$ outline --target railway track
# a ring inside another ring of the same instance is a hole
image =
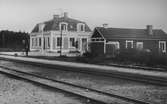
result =
[[[148,84],[158,85],[163,86],[167,86],[167,77],[154,76],[141,74],[137,74],[126,72],[122,72],[107,70],[98,70],[95,68],[89,68],[75,67],[64,65],[65,66],[60,65],[56,65],[49,63],[43,63],[43,61],[41,62],[29,60],[28,59],[26,60],[10,58],[6,58],[1,56],[0,58],[1,60],[4,59],[2,60],[12,61],[20,63],[29,64],[37,66],[49,68],[53,68],[57,70],[62,70],[66,71],[75,72],[84,73],[93,75],[104,76],[112,77],[122,79],[129,80],[133,81],[140,82]]]
[[[108,77],[123,79],[125,80],[129,80],[137,82],[141,82],[142,83],[155,85],[158,86],[156,85],[161,86],[167,86],[167,78],[160,77],[150,76],[145,75],[141,74],[135,74],[123,72],[124,73],[116,71],[111,71],[99,70],[93,69],[77,68],[71,67],[61,66],[49,65],[45,64],[33,63],[25,62],[28,64],[29,64],[41,67],[52,68],[58,70],[62,70],[66,71],[75,72],[83,73],[93,75]],[[23,63],[19,61],[18,63]]]
[[[167,86],[167,78],[156,77],[152,76],[141,75],[137,75],[129,73],[112,72],[100,72],[102,73],[98,72],[88,71],[90,72],[83,72],[86,73],[94,75],[105,76],[117,78],[127,80],[136,81],[134,82],[139,82],[143,83],[148,84],[159,86]]]
[[[5,74],[10,75],[24,79],[32,82],[35,83],[41,84],[49,87],[58,89],[63,91],[66,92],[82,97],[88,99],[88,101],[91,101],[96,102],[102,104],[135,104],[150,104],[147,102],[145,102],[138,100],[114,94],[109,93],[94,89],[81,86],[65,82],[57,80],[42,76],[35,74],[19,71],[17,69],[5,67],[6,66],[0,66],[0,72]]]

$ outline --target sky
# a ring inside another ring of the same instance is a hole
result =
[[[167,0],[0,0],[0,30],[23,31],[27,32],[31,32],[34,27],[37,23],[39,23],[52,19],[54,14],[58,14],[62,12],[68,12],[69,17],[77,19],[86,22],[88,25],[92,30],[96,27],[98,26],[102,26],[102,24],[106,23],[110,26],[108,27],[121,28],[146,28],[146,25],[153,25],[153,28],[159,29],[163,29],[166,33],[167,31]]]

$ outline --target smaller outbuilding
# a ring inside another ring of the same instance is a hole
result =
[[[151,25],[147,25],[146,29],[140,29],[122,28],[109,28],[105,25],[102,27],[97,27],[95,28],[91,37],[91,46],[90,44],[91,51],[93,54],[100,55],[113,55],[118,51],[122,51],[126,49],[131,49],[144,50],[149,52],[153,52],[158,54],[161,53],[166,54],[167,44],[166,46],[167,40],[167,36],[165,32],[163,30],[159,29],[153,29],[153,26]]]

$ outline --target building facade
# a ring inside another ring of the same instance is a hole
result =
[[[81,54],[87,51],[88,49],[88,44],[90,39],[91,33],[91,31],[87,24],[85,22],[70,18],[69,18],[67,13],[65,12],[63,16],[55,15],[54,14],[53,19],[50,20],[42,23],[39,23],[35,26],[30,35],[30,51],[34,51],[59,52],[61,51],[63,53],[76,52],[76,51],[81,53]]]
[[[99,55],[103,55],[105,54],[110,55],[114,55],[119,49],[119,51],[123,51],[125,49],[131,49],[144,50],[150,52],[167,54],[167,36],[165,32],[163,30],[159,29],[154,29],[153,30],[152,25],[148,25],[146,29],[137,29],[119,28],[109,28],[105,26],[103,27],[97,27],[95,28],[92,36],[91,37],[91,49],[92,53]]]

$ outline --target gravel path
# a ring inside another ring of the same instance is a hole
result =
[[[23,80],[21,81],[17,79],[14,79],[2,74],[0,74],[0,104],[84,104],[84,101],[83,101],[78,98],[76,98],[66,94],[64,94],[58,91],[51,91],[45,88],[41,88],[41,86],[34,85],[30,83],[23,81]]]
[[[36,67],[29,65],[14,63],[15,62],[0,61],[0,64],[12,67],[19,68],[19,70],[21,70],[28,71],[33,73],[40,74],[51,77],[52,78],[65,81],[76,84],[88,87],[99,89],[104,91],[113,93],[118,94],[132,98],[134,98],[145,101],[149,102],[152,104],[167,104],[167,87],[157,86],[155,86],[147,84],[138,83],[130,81],[112,78],[95,76],[79,73],[63,71],[46,68]]]

